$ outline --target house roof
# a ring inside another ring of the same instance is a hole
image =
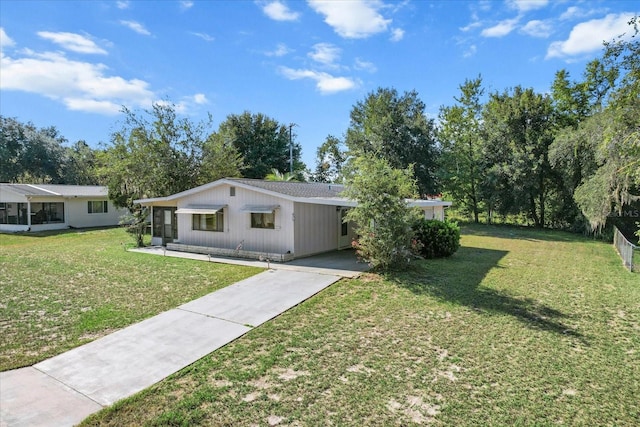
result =
[[[339,184],[316,183],[281,181],[268,181],[256,179],[244,179],[232,178],[227,180],[253,187],[297,198],[330,198],[339,197],[344,190],[344,186]]]
[[[341,195],[345,187],[339,184],[317,183],[282,181],[269,181],[256,179],[234,178],[225,178],[178,193],[164,197],[135,200],[135,203],[148,204],[166,202],[172,202],[178,199],[223,185],[235,186],[279,197],[296,202],[327,205],[348,206],[352,207],[358,205],[355,201],[348,199]],[[409,205],[422,207],[431,206],[450,206],[451,202],[436,200],[409,200]]]
[[[107,197],[108,193],[107,187],[103,186],[58,185],[44,184],[16,184],[0,183],[0,190],[8,190],[18,194],[26,196],[49,197],[98,197],[102,198]]]

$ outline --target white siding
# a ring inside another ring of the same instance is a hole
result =
[[[209,190],[187,196],[178,201],[178,208],[184,208],[190,205],[228,205],[224,209],[224,232],[217,232],[192,230],[192,214],[178,214],[178,242],[182,244],[230,249],[242,249],[248,251],[283,254],[294,251],[293,208],[293,202],[280,198],[237,187],[235,189],[235,196],[230,196],[230,185],[224,185]],[[251,229],[250,213],[240,210],[247,205],[279,205],[275,212],[275,229]]]
[[[432,207],[426,207],[422,208],[423,210],[425,219],[429,220],[434,219],[442,221],[444,221],[444,207],[442,206],[434,206]]]
[[[126,209],[117,209],[110,200],[108,203],[107,213],[88,213],[88,201],[99,201],[102,199],[96,198],[78,198],[76,199],[65,199],[65,218],[68,225],[75,228],[98,227],[118,225],[122,216],[126,213]]]
[[[319,205],[304,203],[295,203],[295,219],[294,223],[295,237],[295,256],[299,257],[334,250],[338,248],[338,237],[339,233],[338,224],[338,213],[335,206]]]

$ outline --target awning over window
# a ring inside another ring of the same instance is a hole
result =
[[[281,207],[278,205],[246,205],[240,210],[244,212],[257,213],[272,213],[272,212]]]
[[[191,206],[191,205],[186,207],[177,209],[175,214],[215,214],[222,209],[228,205],[203,205]]]

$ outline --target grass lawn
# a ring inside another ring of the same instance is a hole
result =
[[[200,262],[188,260],[126,252],[123,247],[133,241],[122,228],[99,230],[54,232],[30,234],[0,234],[0,371],[30,365],[107,334],[118,329],[169,309],[257,273],[260,269]]]
[[[472,226],[463,228],[462,248],[450,259],[419,262],[412,270],[385,276],[367,274],[358,279],[340,281],[318,295],[160,383],[85,420],[84,425],[230,425],[418,425],[422,424],[449,425],[637,425],[640,415],[640,275],[626,272],[612,246],[564,233],[501,227]]]

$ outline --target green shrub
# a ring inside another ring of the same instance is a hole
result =
[[[432,220],[428,220],[421,218],[414,224],[413,229],[415,238],[421,244],[420,255],[426,258],[438,258],[450,256],[457,251],[460,245],[460,229],[457,223],[448,221]]]

